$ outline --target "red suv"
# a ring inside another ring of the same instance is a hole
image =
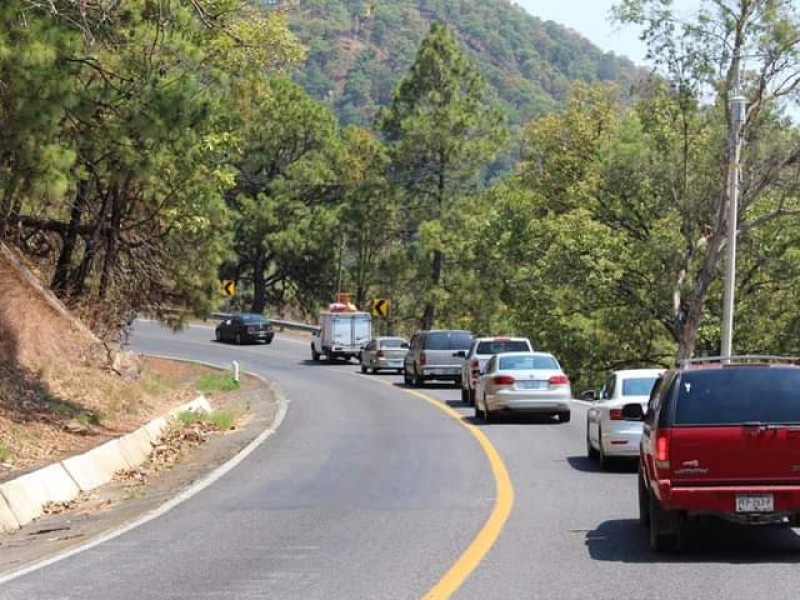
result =
[[[638,492],[641,523],[650,528],[650,545],[654,551],[677,550],[681,547],[687,521],[695,516],[714,515],[742,523],[795,523],[800,515],[800,369],[797,359],[765,357],[732,357],[685,361],[680,367],[665,372],[653,388],[645,415],[639,403],[626,405],[622,412],[626,419],[645,420],[640,451]]]

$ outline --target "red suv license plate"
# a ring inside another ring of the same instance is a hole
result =
[[[771,494],[762,494],[756,495],[750,494],[746,495],[742,494],[737,494],[736,499],[736,513],[761,513],[774,511],[774,496]]]

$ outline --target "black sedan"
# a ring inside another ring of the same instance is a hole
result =
[[[270,323],[263,315],[247,314],[234,315],[219,323],[215,331],[216,340],[220,342],[233,342],[237,344],[241,344],[247,342],[263,342],[269,345],[272,341],[274,336],[274,332]]]

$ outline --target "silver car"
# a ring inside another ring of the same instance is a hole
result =
[[[370,371],[376,373],[381,370],[395,370],[399,375],[403,370],[403,365],[404,359],[409,349],[409,343],[406,339],[397,337],[378,337],[372,339],[364,348],[361,352],[360,357],[361,372],[366,373]]]
[[[532,352],[533,348],[528,338],[520,337],[492,336],[476,338],[469,350],[465,353],[461,377],[461,392],[462,402],[471,406],[475,404],[475,389],[478,381],[492,355],[501,353],[525,351]]]
[[[553,415],[557,415],[562,424],[570,421],[571,386],[569,380],[556,359],[552,354],[541,352],[513,352],[493,356],[487,364],[485,372],[479,380],[476,390],[475,416],[488,423],[497,413],[515,411]]]
[[[469,331],[459,330],[428,330],[415,333],[410,342],[410,348],[404,362],[404,380],[406,384],[421,388],[428,380],[448,380],[460,386],[462,364],[464,360],[465,351],[472,345],[472,335]]]
[[[639,456],[639,448],[643,427],[642,420],[633,421],[625,420],[621,411],[624,405],[639,402],[645,410],[655,382],[663,374],[663,369],[630,369],[611,372],[600,390],[599,396],[587,413],[586,434],[586,444],[588,457],[600,460],[601,467],[607,466],[609,459],[615,457],[626,457],[635,458]],[[594,390],[589,390],[581,395],[583,399],[594,400]]]

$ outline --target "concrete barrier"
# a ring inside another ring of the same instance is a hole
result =
[[[164,417],[159,417],[154,419],[144,426],[144,429],[149,436],[151,443],[155,444],[159,442],[169,424],[167,419]]]
[[[13,532],[20,527],[19,522],[9,507],[4,497],[0,494],[0,532],[7,533]]]
[[[120,438],[115,438],[85,453],[63,461],[64,467],[84,492],[108,483],[117,471],[128,469],[133,466],[127,460],[123,451]]]
[[[48,502],[66,502],[75,498],[82,491],[89,491],[110,482],[118,471],[137,467],[149,458],[153,445],[158,442],[169,424],[169,418],[174,418],[182,412],[193,411],[211,412],[211,406],[205,397],[201,396],[171,411],[166,417],[158,417],[131,433],[108,441],[86,452],[9,481],[0,485],[0,531],[12,531],[42,515],[44,505]]]
[[[77,497],[80,491],[76,483],[61,463],[56,463],[0,485],[0,492],[19,524],[23,525],[42,515],[44,505],[48,502],[67,502]]]
[[[212,410],[211,406],[207,399],[203,396],[199,396],[199,397],[184,405],[172,411],[170,414],[173,418],[184,412],[211,412]]]
[[[122,437],[120,443],[124,458],[133,467],[138,466],[145,462],[151,453],[152,447],[150,436],[144,426],[135,431]]]

